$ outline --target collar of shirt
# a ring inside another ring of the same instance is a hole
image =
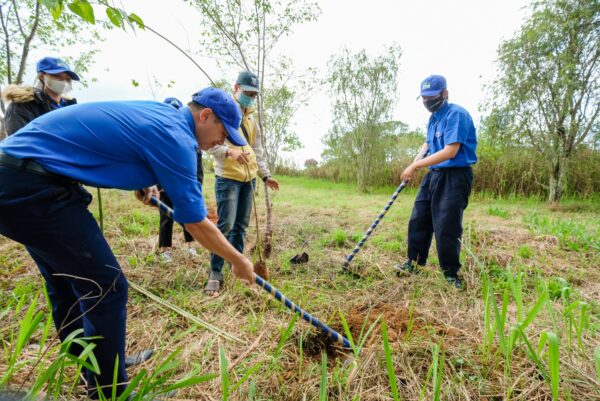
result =
[[[183,115],[187,123],[194,138],[196,137],[195,134],[195,125],[191,110],[187,107],[184,107],[180,109],[180,112],[184,114]]]
[[[446,100],[445,102],[436,112],[432,113],[431,118],[432,120],[437,121],[441,120],[444,116],[449,108],[449,102]]]
[[[56,103],[53,99],[51,99],[51,103],[54,108],[56,109],[61,108],[66,106],[66,102],[64,98],[62,98],[61,97],[60,102]]]

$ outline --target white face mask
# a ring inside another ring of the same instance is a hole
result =
[[[59,95],[65,94],[69,92],[72,87],[71,82],[67,81],[58,80],[45,75],[44,80],[44,84],[53,92]]]

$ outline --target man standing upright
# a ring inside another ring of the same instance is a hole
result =
[[[255,186],[256,176],[260,176],[268,187],[275,190],[279,190],[279,183],[272,178],[264,156],[261,133],[255,117],[256,111],[254,104],[259,91],[259,81],[257,75],[248,71],[243,71],[239,75],[234,88],[234,96],[242,112],[242,120],[239,131],[245,138],[249,146],[237,146],[228,141],[207,151],[214,157],[215,181],[215,187],[218,215],[218,227],[235,249],[243,253],[245,236],[251,214],[253,198],[252,191]],[[219,295],[223,282],[222,268],[224,263],[223,257],[212,253],[209,277],[205,290],[210,295]]]
[[[435,234],[439,263],[447,282],[459,289],[464,287],[458,275],[460,267],[460,241],[462,234],[462,220],[471,190],[473,177],[471,165],[477,162],[476,151],[476,132],[471,116],[464,108],[448,102],[448,92],[445,77],[438,75],[431,75],[422,82],[420,93],[424,105],[431,114],[428,124],[426,141],[421,149],[428,150],[429,156],[415,161],[405,169],[401,176],[403,180],[409,181],[416,170],[426,167],[430,170],[423,180],[415,201],[408,229],[408,260],[402,265],[395,266],[398,273],[416,273],[415,264],[423,266],[426,262],[433,235]]]

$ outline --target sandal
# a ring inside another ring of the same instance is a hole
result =
[[[214,296],[219,295],[223,282],[220,280],[209,279],[204,289],[204,292],[209,295],[213,295]]]

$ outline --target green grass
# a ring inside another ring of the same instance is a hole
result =
[[[553,235],[557,237],[561,245],[567,249],[577,252],[600,252],[600,219],[596,218],[586,222],[579,222],[572,219],[559,219],[539,214],[536,210],[526,215],[525,222],[532,232],[543,234]]]
[[[488,214],[491,216],[495,216],[500,217],[504,219],[508,218],[510,214],[507,210],[496,205],[495,205],[488,208]]]
[[[157,262],[158,211],[135,201],[131,193],[103,190],[105,234],[129,280],[168,303],[150,299],[130,287],[128,311],[128,353],[151,347],[159,353],[143,366],[131,369],[128,391],[140,393],[139,400],[177,389],[177,399],[230,399],[269,400],[324,399],[373,401],[378,400],[442,399],[452,401],[482,398],[482,394],[494,394],[505,399],[553,399],[578,400],[600,398],[600,306],[596,296],[600,280],[598,243],[600,226],[600,208],[591,200],[567,200],[562,207],[548,206],[534,198],[496,198],[474,193],[465,214],[461,273],[468,287],[464,293],[450,290],[441,277],[434,243],[427,264],[419,276],[398,278],[390,267],[405,258],[407,225],[415,195],[413,187],[403,192],[353,261],[366,275],[362,280],[341,273],[341,261],[351,251],[389,199],[395,188],[382,188],[367,194],[357,192],[353,186],[297,177],[280,177],[281,191],[272,194],[275,215],[273,257],[267,261],[271,272],[270,281],[294,302],[351,340],[356,370],[324,345],[323,336],[262,290],[255,292],[235,280],[226,266],[224,293],[214,300],[202,294],[209,263],[208,253],[201,250],[197,260],[186,254],[179,225],[174,228],[173,264]],[[0,344],[0,377],[11,389],[23,385],[55,397],[83,397],[84,389],[77,385],[76,373],[86,364],[93,367],[93,348],[79,360],[62,359],[39,274],[25,249],[6,239],[0,239]],[[204,322],[235,336],[240,342],[220,341]],[[203,195],[214,205],[213,176],[208,173]],[[288,259],[304,250],[311,256],[308,264],[292,265]],[[259,187],[258,207],[263,228],[264,224],[263,186]],[[255,241],[254,219],[248,231],[247,250]]]

